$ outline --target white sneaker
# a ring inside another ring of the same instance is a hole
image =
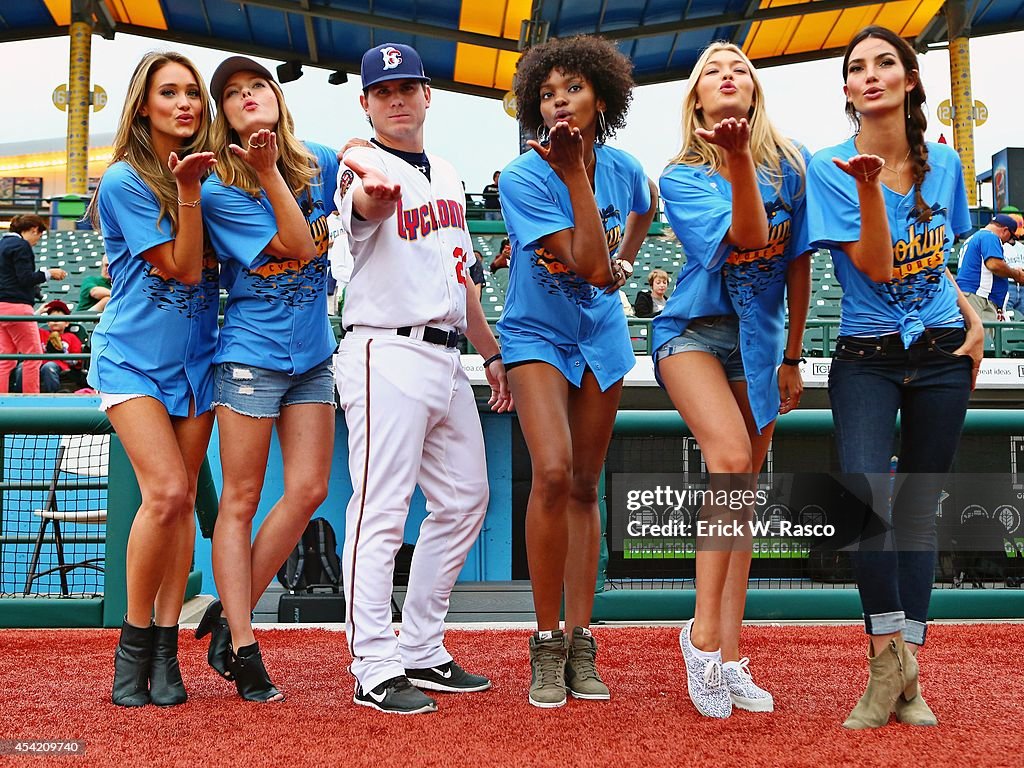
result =
[[[689,695],[697,710],[704,716],[716,718],[726,718],[731,715],[733,702],[723,680],[721,654],[717,651],[715,658],[705,658],[695,653],[690,641],[693,618],[681,630],[679,641],[687,672],[687,686]]]
[[[754,683],[749,670],[749,659],[745,657],[738,662],[727,662],[722,665],[722,674],[733,705],[742,710],[757,712],[774,712],[774,702],[771,694]]]

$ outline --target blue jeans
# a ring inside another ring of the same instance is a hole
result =
[[[1013,321],[1017,322],[1024,321],[1024,291],[1020,285],[1011,279],[1008,284],[1008,290],[1005,308],[1007,311],[1012,310],[1014,313]]]
[[[61,368],[56,362],[48,361],[41,365],[39,374],[40,380],[40,393],[55,393],[59,391],[60,387],[60,376]],[[19,364],[15,369],[13,377],[13,391],[22,392],[22,366]]]
[[[895,449],[893,439],[898,411],[901,421],[897,471],[903,481],[890,509],[879,511],[892,526],[884,548],[861,546],[860,551],[851,552],[868,634],[881,635],[902,631],[907,641],[923,645],[936,559],[936,513],[943,476],[951,469],[970,396],[972,358],[951,354],[964,342],[965,330],[954,328],[926,329],[924,336],[907,350],[897,334],[871,338],[839,337],[829,375],[829,388],[841,470],[847,474],[864,473],[870,478],[888,477]]]

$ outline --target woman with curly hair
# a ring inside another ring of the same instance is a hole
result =
[[[596,643],[589,629],[601,537],[597,491],[625,375],[634,365],[634,357],[617,290],[624,284],[656,210],[657,193],[635,158],[604,143],[624,123],[632,93],[631,63],[609,41],[584,36],[551,41],[528,50],[519,61],[514,82],[521,126],[538,134],[529,151],[510,163],[500,174],[499,189],[511,243],[511,264],[506,306],[498,325],[505,365],[531,459],[533,481],[527,509],[526,542],[538,629],[530,639],[532,678],[528,701],[537,707],[560,707],[566,702],[566,686],[576,698],[607,699],[611,697],[596,668]],[[564,595],[565,632],[558,622]]]
[[[980,319],[945,267],[953,240],[971,229],[961,164],[953,148],[925,141],[925,96],[915,51],[889,29],[873,26],[861,30],[847,46],[842,63],[847,113],[858,132],[842,143],[816,153],[808,169],[808,226],[811,245],[830,249],[843,292],[841,324],[828,380],[840,466],[845,474],[864,473],[874,489],[874,515],[886,521],[889,533],[861,541],[859,550],[851,553],[869,639],[867,688],[843,725],[851,729],[877,728],[887,723],[893,710],[901,723],[932,726],[938,722],[920,693],[917,652],[924,643],[936,558],[936,509],[944,476],[951,468],[984,346]],[[899,491],[890,503],[890,461],[898,452]],[[893,445],[898,413],[899,448]]]
[[[211,113],[207,90],[194,65],[180,53],[146,53],[131,77],[109,165],[88,210],[93,225],[101,230],[112,283],[110,299],[93,333],[89,384],[100,392],[101,404],[129,457],[141,491],[141,504],[133,521],[127,547],[127,610],[114,660],[113,703],[120,706],[175,705],[187,701],[177,656],[178,624],[194,549],[196,485],[212,431],[213,359],[217,339],[218,277],[216,260],[206,252],[200,206],[201,181],[216,161],[207,150]]]
[[[810,263],[803,231],[806,151],[779,133],[767,116],[763,91],[752,64],[739,48],[729,43],[714,43],[703,52],[693,70],[683,105],[682,148],[663,174],[660,185],[667,215],[688,259],[664,310],[653,322],[656,373],[698,443],[713,486],[751,490],[767,454],[777,416],[797,407],[802,391],[799,361],[809,299]],[[734,707],[754,711],[773,711],[773,697],[753,682],[747,658],[740,659],[739,644],[752,552],[750,537],[697,537],[695,614],[680,635],[690,698],[703,716],[729,717]],[[739,521],[745,531],[753,509],[737,511],[706,504],[699,513],[702,520]],[[789,329],[785,330],[788,295]]]
[[[239,695],[254,702],[278,701],[285,698],[268,677],[251,624],[251,610],[295,545],[313,513],[326,497],[334,437],[334,381],[330,361],[336,344],[327,316],[328,216],[333,210],[338,163],[335,151],[319,144],[299,142],[280,87],[266,68],[247,57],[235,56],[222,61],[211,79],[211,95],[218,105],[212,139],[218,158],[217,172],[204,182],[202,210],[216,254],[223,264],[223,284],[228,291],[224,322],[215,359],[216,409],[224,481],[212,549],[214,574],[221,600],[211,605],[197,630],[197,637],[213,631],[207,659],[217,672],[234,681]],[[260,499],[275,425],[283,460],[284,489],[252,540],[252,524]]]

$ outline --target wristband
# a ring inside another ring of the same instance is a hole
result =
[[[177,201],[180,206],[184,207],[195,208],[200,205],[201,199],[197,199],[190,202],[186,202],[178,198]]]
[[[798,366],[802,363],[807,363],[806,358],[802,357],[796,358],[791,358],[784,356],[782,360],[782,365],[793,366]]]
[[[502,358],[502,354],[500,351],[488,358],[484,361],[483,366],[485,369],[488,368],[491,363]]]

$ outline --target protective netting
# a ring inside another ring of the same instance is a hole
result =
[[[2,464],[0,468],[0,595],[7,597],[90,597],[102,594],[106,523],[109,436],[86,434],[58,435],[17,434],[0,434],[2,445]]]

